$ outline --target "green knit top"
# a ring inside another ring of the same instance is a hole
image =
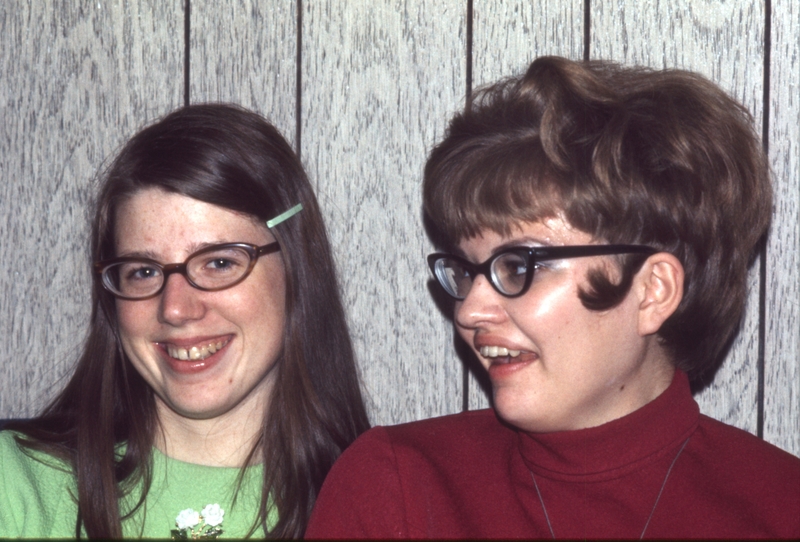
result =
[[[153,448],[153,480],[144,504],[129,518],[122,521],[124,537],[170,538],[177,527],[176,520],[180,514],[183,527],[197,520],[197,514],[182,511],[191,509],[199,514],[206,508],[208,523],[218,523],[222,510],[221,539],[244,537],[250,530],[256,517],[260,501],[263,467],[259,465],[247,468],[234,503],[234,496],[240,469],[231,467],[210,467],[183,462],[169,458]],[[69,466],[49,455],[20,448],[11,431],[0,431],[0,537],[74,538],[77,514],[77,484]],[[123,515],[138,501],[141,489],[135,489],[119,503]],[[268,528],[275,526],[277,518],[274,507],[268,517]],[[260,539],[265,536],[260,527],[251,535]],[[184,531],[191,538],[191,530]],[[194,526],[196,531],[203,523]]]

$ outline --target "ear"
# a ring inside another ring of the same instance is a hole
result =
[[[661,326],[677,309],[683,297],[684,277],[684,269],[680,261],[674,255],[664,252],[660,252],[649,257],[635,278],[637,291],[639,295],[638,332],[641,337],[657,333]]]

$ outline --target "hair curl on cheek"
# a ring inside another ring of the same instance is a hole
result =
[[[620,277],[616,283],[609,277],[607,268],[593,268],[587,274],[588,290],[581,287],[578,294],[580,300],[587,309],[595,311],[602,311],[609,310],[619,305],[629,293],[635,276],[641,269],[648,257],[648,254],[632,254],[628,255],[620,255],[617,260],[622,262],[614,265],[618,267]]]

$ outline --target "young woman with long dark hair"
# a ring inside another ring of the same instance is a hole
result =
[[[89,336],[72,378],[54,402],[35,420],[9,424],[0,436],[0,536],[183,537],[198,535],[301,537],[320,486],[335,459],[368,425],[328,240],[316,200],[301,164],[283,137],[262,117],[233,105],[194,105],[176,111],[132,137],[109,167],[99,193],[92,230],[93,306]]]

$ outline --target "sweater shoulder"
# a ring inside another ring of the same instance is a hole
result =
[[[306,535],[310,538],[399,538],[432,536],[419,516],[421,509],[450,509],[444,504],[447,496],[473,494],[474,490],[461,491],[459,483],[471,483],[483,488],[495,478],[475,471],[474,465],[485,462],[487,457],[494,457],[491,466],[504,463],[493,451],[504,448],[510,450],[517,434],[501,425],[492,411],[486,410],[434,418],[388,427],[378,426],[364,433],[344,452],[328,474],[315,506]]]
[[[692,478],[695,482],[702,480],[695,488],[695,493],[702,493],[701,499],[709,507],[716,502],[720,508],[720,518],[725,514],[744,517],[748,517],[748,527],[772,537],[787,537],[794,538],[800,535],[800,459],[749,433],[705,416],[701,416],[697,432],[692,437],[693,442],[687,448],[694,466]]]
[[[377,426],[364,433],[348,447],[334,466],[334,471],[346,470],[365,474],[369,468],[374,476],[378,471],[395,473],[407,466],[408,462],[449,463],[456,457],[467,453],[471,455],[488,453],[499,448],[508,448],[516,446],[516,433],[501,424],[492,410],[472,411],[390,426]]]
[[[709,448],[718,450],[726,450],[725,454],[718,454],[717,460],[724,463],[734,463],[746,465],[748,470],[757,470],[761,476],[771,474],[782,478],[787,477],[800,484],[800,458],[799,458],[748,432],[724,423],[704,415],[700,415],[699,430]]]
[[[504,425],[497,417],[493,410],[485,409],[433,418],[382,428],[386,433],[388,439],[396,446],[421,446],[427,449],[432,447],[438,450],[446,450],[453,446],[462,446],[466,442],[476,445],[496,443],[506,443],[512,441],[516,444],[516,431]]]
[[[428,454],[450,456],[453,447],[463,448],[465,443],[469,443],[470,447],[505,445],[516,441],[516,432],[501,423],[492,410],[487,409],[438,417],[391,426],[377,426],[365,432],[349,446],[338,462],[350,463],[357,455],[361,459],[393,456],[414,450]]]
[[[74,478],[69,467],[61,461],[45,453],[23,448],[16,439],[17,434],[10,431],[0,431],[0,507],[0,536],[7,537],[61,537],[74,536],[74,532],[77,509],[73,496],[75,492]]]

